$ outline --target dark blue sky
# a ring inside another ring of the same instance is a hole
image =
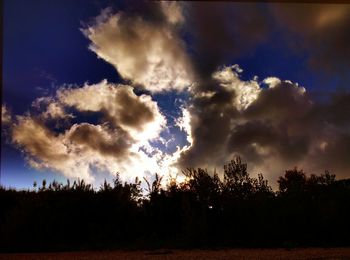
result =
[[[48,91],[53,91],[64,83],[79,84],[86,82],[95,83],[103,79],[113,82],[120,82],[120,78],[113,66],[96,57],[96,54],[88,50],[89,41],[81,32],[82,24],[88,22],[94,17],[98,15],[102,9],[112,5],[116,9],[122,5],[115,1],[44,1],[38,0],[34,1],[14,0],[4,2],[4,43],[3,62],[4,102],[10,104],[17,104],[13,108],[13,112],[22,113],[27,109],[35,97],[41,96]],[[292,53],[276,32],[271,41],[262,44],[242,57],[235,58],[232,62],[239,64],[244,71],[243,78],[250,79],[256,75],[262,79],[269,76],[275,76],[297,82],[309,88],[325,84],[317,78],[318,72],[314,72],[305,65],[306,54]]]
[[[24,0],[4,0],[3,56],[3,103],[10,107],[13,114],[22,114],[26,112],[35,98],[52,94],[63,84],[74,84],[81,85],[85,82],[96,83],[106,78],[109,82],[122,82],[114,67],[96,56],[92,51],[88,50],[89,41],[80,30],[86,22],[99,14],[102,9],[112,5],[115,10],[123,8],[123,3],[112,1],[82,0],[67,1],[41,0],[30,1]],[[337,77],[325,77],[319,71],[311,70],[306,61],[308,52],[292,52],[281,35],[277,28],[268,40],[243,55],[238,55],[229,63],[234,64],[238,63],[243,70],[242,78],[246,80],[251,79],[256,75],[261,80],[269,76],[273,76],[290,80],[306,87],[311,92],[324,90],[331,91],[339,85]],[[60,175],[48,171],[40,172],[27,166],[24,159],[19,150],[8,144],[2,135],[1,181],[2,185],[20,188],[31,186],[34,180],[40,181],[45,178],[49,180],[57,179],[64,180]],[[174,103],[175,99],[184,96],[173,93],[168,95],[161,94],[154,96],[164,114],[175,116],[179,111],[179,105]],[[180,143],[185,144],[185,137],[180,137]]]
[[[105,78],[112,82],[119,81],[118,74],[112,66],[97,58],[95,54],[87,50],[88,42],[80,31],[82,21],[86,21],[90,18],[98,15],[104,1],[35,1],[17,0],[4,2],[4,11],[3,74],[3,102],[10,107],[14,114],[22,114],[28,109],[35,98],[54,93],[59,86],[65,83],[83,84],[85,82],[97,82]],[[25,163],[20,153],[2,140],[1,177],[1,184],[8,186],[21,187],[31,186],[34,180],[59,178],[59,175],[51,173],[43,174],[29,168]]]

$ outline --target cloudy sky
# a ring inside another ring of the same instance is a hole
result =
[[[132,180],[137,176],[151,178],[156,173],[181,179],[181,169],[188,167],[201,167],[220,172],[223,164],[239,154],[247,164],[252,175],[262,172],[272,183],[287,169],[298,166],[309,173],[321,174],[327,169],[341,178],[350,176],[350,5],[338,4],[307,4],[182,2],[100,1],[46,1],[4,0],[1,171],[1,185],[22,188],[31,187],[34,181],[48,180],[83,179],[98,186],[105,179],[110,180],[118,171],[124,180]]]

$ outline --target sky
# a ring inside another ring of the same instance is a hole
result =
[[[272,184],[288,169],[298,166],[311,174],[320,174],[327,170],[341,178],[350,178],[350,4],[299,4],[212,2],[164,2],[75,0],[71,1],[45,1],[5,0],[3,5],[3,38],[1,172],[0,184],[6,187],[31,188],[34,182],[73,179],[83,179],[97,186],[105,179],[110,180],[118,173],[124,181],[133,181],[135,177],[152,179],[155,173],[182,181],[181,169],[189,167],[201,167],[222,172],[222,166],[236,156],[248,163],[248,169],[253,176],[261,172]]]

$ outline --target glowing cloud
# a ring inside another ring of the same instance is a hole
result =
[[[299,5],[266,5],[269,16],[261,12],[260,5],[214,5],[210,3],[204,5],[163,2],[149,5],[151,15],[144,10],[132,12],[128,9],[114,13],[107,8],[89,25],[81,30],[90,42],[89,49],[114,67],[127,84],[114,84],[103,81],[78,87],[61,87],[54,96],[38,98],[32,105],[37,113],[29,112],[24,116],[11,117],[6,106],[2,106],[2,124],[13,123],[11,134],[12,140],[25,154],[30,165],[39,169],[46,168],[57,171],[68,177],[77,178],[93,181],[97,170],[113,174],[119,171],[125,179],[157,173],[168,175],[173,174],[186,167],[200,167],[215,168],[220,167],[235,155],[241,155],[255,173],[263,172],[272,180],[286,169],[298,165],[309,171],[335,170],[338,176],[346,175],[350,168],[350,112],[350,94],[344,93],[331,97],[327,102],[321,103],[311,99],[304,87],[290,81],[271,76],[259,81],[257,76],[250,80],[242,80],[241,76],[243,71],[238,65],[222,66],[268,40],[271,35],[271,23],[278,20],[281,24],[286,42],[295,42],[289,40],[289,34],[298,36],[294,46],[309,51],[308,61],[315,67],[337,69],[348,72],[349,54],[349,8],[341,5],[320,5],[315,8],[308,4],[301,10]],[[177,118],[166,118],[151,94],[135,94],[134,88],[142,87],[152,94],[169,91],[187,91],[188,98],[180,107],[182,114]],[[170,121],[187,135],[188,145],[177,147],[175,152],[167,153],[152,142],[158,142],[165,146],[176,138],[169,133],[169,141],[161,135],[169,125]],[[186,23],[191,24],[186,31],[191,37],[189,52],[181,38],[180,28]],[[236,26],[229,26],[233,16]],[[84,119],[92,115],[93,120]]]
[[[11,114],[9,110],[6,105],[3,104],[1,108],[1,122],[3,125],[7,125],[11,123],[12,117],[11,119]]]
[[[233,103],[238,110],[246,109],[249,105],[257,99],[260,92],[260,87],[257,81],[255,80],[250,81],[246,82],[239,80],[239,73],[244,72],[238,65],[234,65],[230,67],[223,67],[221,70],[217,71],[213,74],[213,78],[218,81],[220,85],[230,91],[234,91],[235,95]]]
[[[84,34],[91,42],[90,49],[100,57],[113,65],[122,77],[153,92],[159,92],[172,89],[181,90],[189,86],[192,82],[191,67],[185,51],[184,43],[177,36],[176,29],[174,23],[178,23],[182,18],[180,10],[175,4],[162,5],[170,22],[157,23],[147,21],[139,16],[129,16],[121,12],[114,14],[108,9],[104,10],[94,24],[83,30]],[[170,14],[171,10],[177,11]]]
[[[93,181],[97,170],[107,172],[113,175],[117,172],[122,172],[122,178],[130,180],[135,177],[157,172],[167,174],[169,165],[162,161],[166,156],[163,152],[152,147],[148,142],[154,138],[158,138],[160,133],[166,125],[166,120],[151,97],[146,95],[136,96],[131,86],[108,84],[105,80],[97,84],[74,88],[61,87],[55,97],[38,98],[32,105],[40,111],[37,115],[29,113],[25,116],[18,116],[12,130],[12,141],[24,152],[30,165],[38,169],[50,169],[61,173],[65,176],[72,178],[82,178],[89,182]],[[86,122],[70,124],[74,116],[67,117],[64,111],[75,107],[76,113],[93,112],[99,113],[101,124],[93,124]],[[64,129],[51,129],[46,125],[53,120],[59,120],[65,117]],[[171,162],[169,155],[167,161]]]
[[[329,103],[319,104],[313,101],[307,94],[305,88],[286,80],[282,80],[275,77],[269,77],[260,82],[255,78],[249,81],[242,81],[239,76],[240,68],[236,66],[225,67],[213,73],[213,77],[216,82],[212,83],[210,95],[199,87],[193,89],[193,97],[187,107],[188,119],[186,125],[184,119],[179,121],[181,126],[191,130],[188,134],[191,145],[182,151],[177,163],[180,168],[189,167],[205,167],[212,169],[220,167],[235,155],[239,155],[246,160],[254,173],[264,172],[272,181],[286,169],[298,165],[310,172],[322,172],[326,169],[333,170],[340,176],[344,176],[350,168],[350,164],[344,157],[350,147],[349,138],[349,124],[350,116],[339,111],[349,111],[348,94],[343,94],[336,98],[331,99]],[[260,86],[267,83],[268,88]]]
[[[86,85],[80,88],[63,88],[58,91],[57,95],[60,102],[67,106],[72,106],[82,112],[101,112],[106,116],[107,122],[111,124],[115,127],[119,127],[128,132],[134,139],[141,140],[148,140],[157,137],[166,123],[165,117],[161,114],[156,102],[148,95],[137,96],[133,91],[132,87],[125,85],[120,85],[108,84],[106,80],[94,85]]]

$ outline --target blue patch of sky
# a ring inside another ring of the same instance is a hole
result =
[[[108,171],[104,170],[101,169],[94,166],[90,166],[90,170],[94,179],[93,185],[94,189],[98,189],[103,185],[104,181],[111,184],[115,180],[116,176],[115,175],[111,175]],[[113,173],[116,174],[117,174],[117,172]]]
[[[314,85],[314,76],[305,65],[305,62],[307,57],[303,55],[292,54],[288,51],[286,46],[279,45],[276,43],[266,42],[266,43],[259,45],[254,52],[249,55],[233,60],[243,69],[242,78],[244,80],[250,80],[254,78],[254,76],[258,76],[259,80],[262,80],[267,77],[277,77],[283,80],[290,80],[293,82],[297,82],[302,85]]]
[[[80,30],[82,21],[86,21],[97,15],[110,1],[103,1],[105,5],[96,3],[96,1],[29,1],[7,0],[4,4],[3,80],[4,102],[8,104],[15,104],[12,109],[16,113],[23,113],[35,98],[43,95],[43,90],[54,89],[66,83],[82,84],[87,81],[95,83],[107,78],[110,82],[119,82],[120,78],[114,67],[100,59],[88,49],[89,42]]]
[[[60,174],[54,172],[49,170],[38,170],[34,169],[24,162],[23,154],[19,153],[18,150],[9,145],[2,142],[2,148],[7,148],[2,150],[1,157],[1,176],[0,185],[4,187],[10,188],[23,189],[33,188],[33,183],[41,184],[44,179],[47,183],[51,182],[55,180],[59,182],[65,182],[66,178]]]
[[[162,139],[166,141],[165,143],[159,140],[155,140],[150,142],[152,146],[157,148],[166,153],[171,154],[177,150],[177,146],[182,147],[189,144],[187,140],[187,134],[177,126],[176,121],[182,114],[181,108],[186,105],[186,103],[189,99],[189,93],[185,91],[182,92],[172,91],[166,93],[156,94],[153,96],[161,110],[162,114],[166,117],[167,121],[167,128],[160,135]]]
[[[3,33],[3,89],[2,102],[6,104],[14,114],[22,114],[30,108],[31,104],[35,98],[54,94],[57,89],[64,84],[69,83],[81,85],[86,82],[95,83],[105,79],[111,82],[119,82],[120,78],[114,67],[100,59],[92,52],[88,50],[89,42],[80,31],[83,21],[88,21],[93,17],[97,16],[103,8],[115,4],[111,1],[88,1],[84,0],[66,1],[56,1],[38,0],[34,1],[20,0],[8,0],[4,2]],[[33,181],[60,179],[62,176],[50,171],[37,171],[25,163],[22,154],[5,141],[2,134],[1,151],[1,185],[12,186],[17,188],[32,187]],[[89,122],[96,122],[95,116],[89,116]]]

